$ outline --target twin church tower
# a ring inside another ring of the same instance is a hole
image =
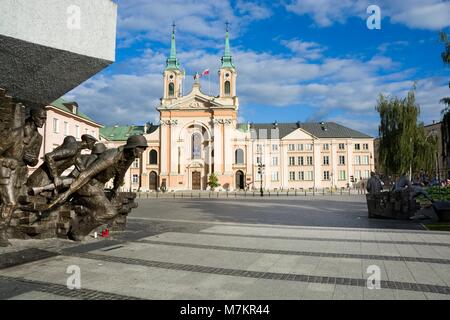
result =
[[[172,33],[170,55],[166,62],[166,66],[164,72],[164,92],[162,100],[162,106],[166,106],[173,103],[183,95],[183,82],[185,75],[184,70],[181,69],[180,63],[177,57],[175,31],[175,26],[174,24]],[[237,74],[231,53],[230,47],[228,27],[227,25],[225,44],[224,54],[221,60],[221,66],[219,72],[219,98],[228,99],[236,97],[236,80]],[[193,85],[198,85],[198,73],[196,76],[196,83]]]

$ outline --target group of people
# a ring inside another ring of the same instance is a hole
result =
[[[28,194],[40,194],[48,199],[48,212],[72,199],[87,209],[87,215],[76,217],[69,232],[69,239],[80,240],[96,228],[114,219],[118,214],[114,201],[118,189],[123,183],[125,173],[134,161],[139,158],[148,146],[145,137],[139,135],[129,137],[125,145],[118,148],[107,149],[105,145],[97,142],[96,138],[86,134],[81,137],[81,141],[77,141],[74,136],[67,136],[59,147],[44,156],[44,162],[28,178],[28,166],[37,166],[42,141],[42,137],[37,130],[46,122],[46,113],[44,109],[33,109],[23,126],[2,131],[0,142],[0,204],[1,208],[0,225],[0,246],[9,246],[8,229],[15,210],[19,207],[18,196]],[[115,182],[108,198],[104,191],[104,185],[112,179]],[[62,176],[63,172],[74,166],[73,171],[67,176]],[[90,154],[86,155],[82,154],[82,150],[91,150]]]

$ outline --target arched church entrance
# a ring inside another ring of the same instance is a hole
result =
[[[156,172],[154,171],[152,171],[149,176],[149,189],[152,190],[157,190],[157,186],[158,176]]]
[[[244,175],[243,171],[239,170],[236,173],[236,189],[240,190],[241,189],[245,189],[245,182]]]
[[[195,172],[192,172],[192,190],[201,190],[201,172],[197,171],[193,171]]]

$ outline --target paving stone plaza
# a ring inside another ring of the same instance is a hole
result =
[[[211,299],[295,299],[359,299],[450,299],[450,234],[425,230],[420,221],[391,221],[368,219],[366,205],[363,196],[338,198],[284,199],[211,200],[207,199],[140,199],[140,206],[130,217],[127,232],[115,233],[105,239],[89,237],[82,244],[63,240],[13,240],[14,247],[0,249],[0,299],[180,299],[184,300]],[[69,266],[78,266],[80,271],[81,289],[68,290]],[[374,265],[380,272],[380,289],[369,289],[367,280]]]

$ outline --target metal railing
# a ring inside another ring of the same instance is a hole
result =
[[[194,191],[184,190],[186,191],[148,192],[137,192],[137,198],[143,199],[158,198],[177,198],[181,199],[186,198],[203,198],[207,199],[228,198],[249,198],[256,197],[261,198],[260,191],[258,190],[242,191],[220,191],[192,190]],[[274,198],[281,197],[301,197],[316,196],[320,197],[327,196],[359,196],[367,194],[366,190],[356,189],[350,189],[346,188],[336,189],[322,188],[324,189],[301,189],[279,190],[264,190],[264,197]]]

